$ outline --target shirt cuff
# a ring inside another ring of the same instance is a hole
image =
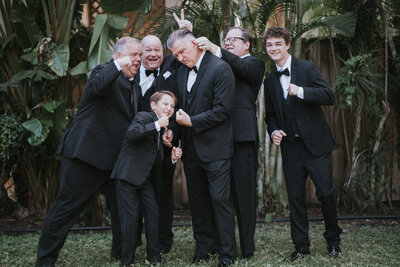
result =
[[[115,61],[113,61],[119,72],[120,70],[121,72],[121,68],[122,69],[118,63],[114,60]]]
[[[156,120],[155,125],[157,132],[159,132],[161,128],[158,122]]]
[[[303,87],[299,87],[299,89],[297,95],[298,98],[304,99],[304,91]]]
[[[220,58],[222,58],[222,54],[221,49],[219,46],[215,54],[215,56],[216,56]]]
[[[174,160],[171,158],[172,165],[173,163],[174,165],[177,161],[178,160]],[[171,157],[172,157],[172,156],[171,155]]]

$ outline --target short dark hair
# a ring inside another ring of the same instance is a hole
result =
[[[288,30],[282,27],[278,26],[270,26],[265,33],[263,38],[264,42],[265,45],[267,40],[267,39],[274,38],[278,38],[282,37],[284,39],[285,43],[285,44],[289,44],[291,41],[290,32],[289,34]]]
[[[250,51],[252,47],[253,37],[248,30],[245,29],[241,27],[230,27],[227,32],[227,33],[232,30],[237,29],[241,31],[242,32],[241,37],[242,39],[243,37],[243,42],[245,42],[249,41],[250,45],[249,44],[249,49]]]
[[[180,29],[182,30],[177,30],[171,33],[167,41],[167,45],[168,49],[171,49],[176,41],[179,39],[182,39],[190,37],[190,38],[195,39],[196,39],[196,36],[190,30],[186,29]]]
[[[153,102],[157,103],[161,100],[162,96],[167,95],[169,95],[174,101],[175,106],[177,102],[177,100],[176,96],[172,92],[164,90],[162,90],[155,92],[150,98],[150,103]]]

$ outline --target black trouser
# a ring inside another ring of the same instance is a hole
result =
[[[139,234],[138,230],[139,202],[140,202],[145,222],[145,231],[147,243],[147,260],[153,263],[161,261],[161,257],[157,242],[158,232],[158,208],[154,188],[152,182],[148,179],[140,186],[135,186],[123,180],[118,179],[116,182],[116,192],[121,224],[122,237],[121,240],[122,251],[121,260],[121,265],[126,266],[134,263],[134,256],[136,249],[136,243]]]
[[[230,170],[231,160],[229,159],[206,163],[200,161],[195,151],[192,143],[185,142],[184,153],[184,168],[187,181],[189,200],[192,216],[192,222],[195,241],[195,257],[207,257],[208,252],[214,249],[218,249],[220,261],[224,261],[228,262],[236,258],[236,245],[235,234],[234,213],[230,197]]]
[[[254,238],[256,223],[256,211],[257,207],[256,194],[256,186],[258,150],[257,143],[255,142],[235,142],[234,154],[232,160],[231,175],[232,195],[238,223],[241,251],[243,256],[248,256],[254,253],[255,247],[254,242]]]
[[[335,187],[332,175],[332,162],[330,153],[320,156],[315,156],[310,153],[300,138],[294,138],[294,143],[285,142],[285,151],[283,161],[283,165],[290,209],[291,233],[292,240],[297,250],[309,251],[310,242],[308,235],[309,227],[306,206],[305,202],[306,198],[306,191],[305,187],[308,174],[316,187],[316,194],[322,205],[323,216],[325,224],[325,230],[324,237],[329,245],[338,245],[340,242],[340,234],[342,231],[338,225],[336,205],[333,195]]]
[[[173,192],[173,178],[175,170],[175,166],[171,160],[171,149],[164,147],[164,155],[162,173],[163,178],[162,181],[162,186],[160,191],[159,202],[159,220],[158,243],[159,247],[164,250],[168,252],[171,248],[173,241],[173,234],[172,230],[173,214],[174,205]]]
[[[73,225],[81,210],[87,200],[105,183],[109,180],[110,172],[101,170],[78,159],[74,159],[63,157],[61,169],[60,183],[58,195],[49,212],[46,218],[38,245],[37,262],[37,266],[54,266],[60,251],[65,241],[68,232]],[[108,204],[111,205],[111,214],[113,233],[120,233],[120,225],[118,217],[115,217],[117,209],[115,198],[115,194],[112,189],[107,195],[111,199]],[[119,237],[113,237],[113,243],[117,241]],[[119,246],[114,249],[119,251]]]

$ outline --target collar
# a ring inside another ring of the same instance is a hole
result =
[[[203,51],[202,54],[198,60],[195,65],[198,71],[200,68],[200,66],[203,58],[206,52],[207,51]]]
[[[147,74],[146,76],[145,71],[147,70],[141,63],[140,69],[140,73],[141,77],[147,77]],[[158,76],[160,73],[160,67],[156,70],[158,71]]]
[[[281,71],[285,69],[286,67],[289,71],[290,74],[291,72],[291,65],[292,57],[289,53],[289,55],[284,65],[285,66],[280,67],[277,65],[276,64],[276,69],[279,71]]]
[[[241,58],[245,58],[251,55],[250,54],[249,52],[248,54],[246,54],[240,57]]]

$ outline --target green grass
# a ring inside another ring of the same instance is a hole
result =
[[[354,223],[340,225],[345,231],[342,235],[341,247],[344,254],[344,258],[336,259],[328,257],[325,242],[322,235],[324,229],[322,225],[315,223],[310,224],[311,256],[296,261],[294,265],[301,266],[400,266],[400,226],[396,221],[393,225],[379,226],[361,226]],[[84,234],[77,234],[73,233],[69,235],[57,261],[58,266],[120,266],[118,261],[109,260],[111,239],[111,233],[94,233],[88,232]],[[290,229],[288,225],[273,223],[257,228],[256,235],[256,254],[251,260],[244,260],[238,257],[234,266],[290,266],[281,260],[293,250],[293,246],[290,240]],[[39,234],[7,235],[0,234],[0,267],[29,266],[34,266]],[[193,255],[194,243],[190,227],[174,228],[175,241],[171,252],[163,257],[163,266],[189,266]],[[136,252],[137,267],[146,266],[145,259],[145,249],[142,245]],[[197,266],[217,266],[219,260],[215,257]]]

